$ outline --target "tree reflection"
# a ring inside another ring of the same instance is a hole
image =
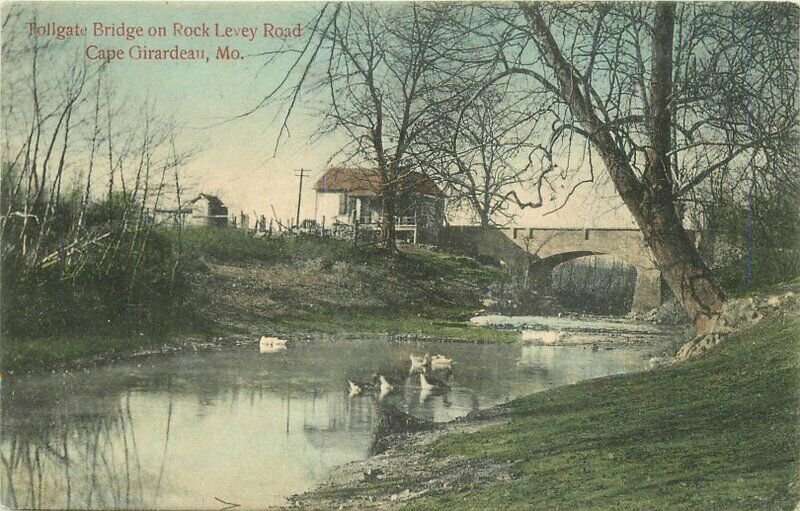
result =
[[[131,391],[118,398],[116,406],[110,413],[74,416],[69,420],[57,414],[47,421],[37,421],[37,427],[4,427],[0,451],[2,470],[4,504],[10,507],[27,509],[56,508],[114,509],[144,507],[154,507],[158,500],[161,478],[166,460],[172,414],[172,398],[167,403],[167,424],[164,436],[164,446],[158,480],[155,486],[149,485],[143,473],[135,432],[135,425],[130,403]],[[147,487],[155,489],[150,496],[144,491]]]

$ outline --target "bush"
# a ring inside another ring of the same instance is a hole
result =
[[[258,262],[276,264],[285,264],[320,259],[330,264],[342,260],[359,261],[373,256],[375,251],[371,249],[354,247],[351,241],[335,238],[323,238],[308,234],[268,237],[258,237],[242,229],[203,227],[188,227],[182,230],[164,228],[161,232],[170,239],[183,254],[185,259],[204,257],[220,262]]]
[[[177,261],[171,240],[159,232],[142,230],[138,234],[115,227],[102,245],[94,245],[78,254],[56,258],[54,264],[29,267],[11,251],[4,251],[2,263],[2,299],[0,303],[0,330],[3,336],[22,338],[55,335],[94,333],[124,334],[144,332],[163,331],[185,321],[193,321],[185,301],[188,288],[177,267]],[[53,243],[63,245],[63,240],[55,239]]]
[[[800,201],[787,195],[768,199],[754,196],[749,220],[747,210],[730,199],[723,200],[708,209],[708,227],[702,234],[701,251],[721,285],[728,292],[734,294],[756,290],[800,276]]]

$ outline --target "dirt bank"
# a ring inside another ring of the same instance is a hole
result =
[[[416,249],[396,258],[372,258],[365,262],[351,261],[331,262],[321,259],[272,264],[255,262],[241,263],[207,263],[204,271],[191,273],[192,293],[199,313],[218,324],[243,332],[258,332],[279,327],[282,320],[290,317],[294,322],[307,316],[310,324],[318,314],[360,315],[401,314],[444,319],[451,319],[477,309],[488,285],[505,277],[499,270],[480,265],[468,259]]]

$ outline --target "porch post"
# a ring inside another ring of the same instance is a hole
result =
[[[417,217],[417,213],[419,206],[419,201],[416,201],[415,207],[414,210],[414,217],[413,222],[414,220],[413,239],[413,244],[417,246],[418,228]]]

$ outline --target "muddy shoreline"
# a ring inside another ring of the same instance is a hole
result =
[[[11,375],[17,375],[76,371],[118,362],[204,351],[215,351],[236,347],[257,346],[259,335],[251,333],[237,333],[220,336],[188,336],[145,348],[122,352],[108,352],[49,365],[7,371]],[[679,327],[673,327],[659,332],[600,332],[594,331],[574,332],[553,342],[526,339],[521,331],[518,343],[524,345],[581,346],[594,349],[612,349],[624,347],[647,346],[647,357],[671,357],[685,341],[687,331]],[[429,342],[483,344],[491,344],[495,341],[468,339],[412,333],[312,333],[271,331],[267,329],[261,335],[275,336],[287,339],[290,343],[303,342],[335,342],[339,340],[355,340],[366,339],[384,342]],[[635,326],[636,322],[620,320]],[[603,339],[596,339],[599,333],[603,334]],[[605,317],[596,317],[601,320],[609,319]],[[652,328],[652,324],[642,323]]]
[[[291,508],[329,510],[334,509],[400,509],[411,500],[445,491],[498,481],[510,480],[515,477],[512,464],[479,460],[468,460],[459,456],[447,456],[431,460],[422,449],[445,436],[455,433],[469,433],[488,427],[504,424],[511,420],[512,412],[505,403],[488,409],[472,412],[466,416],[446,423],[436,423],[428,430],[412,433],[400,433],[387,436],[388,449],[369,458],[340,465],[334,469],[326,482],[307,492],[288,496],[286,505],[267,508],[275,510]],[[394,484],[395,479],[403,482]]]

